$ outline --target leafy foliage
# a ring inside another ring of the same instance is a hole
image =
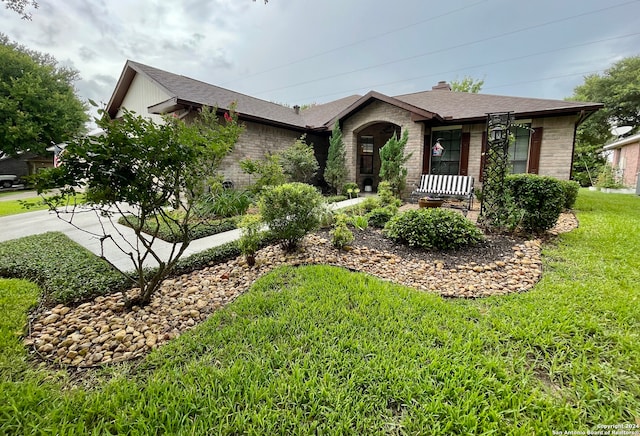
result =
[[[511,197],[522,214],[520,225],[524,231],[538,233],[551,228],[555,225],[566,202],[565,192],[560,181],[552,177],[529,174],[518,174],[507,176],[505,183]]]
[[[4,35],[0,33],[0,139],[0,157],[3,153],[14,156],[21,152],[28,151],[46,156],[46,148],[53,144],[64,142],[84,130],[84,124],[88,119],[85,106],[75,94],[74,83],[78,78],[78,72],[69,68],[60,66],[52,56],[33,51],[12,42]]]
[[[402,200],[394,195],[390,182],[383,181],[379,183],[377,190],[377,194],[380,202],[382,206],[400,207],[402,203]]]
[[[619,176],[614,168],[608,163],[603,166],[601,171],[596,180],[595,185],[600,188],[619,189],[624,187]]]
[[[204,108],[194,122],[187,124],[176,117],[166,117],[164,126],[125,110],[119,120],[113,120],[101,109],[102,118],[95,121],[105,132],[104,136],[78,138],[68,143],[61,166],[39,174],[36,180],[39,192],[56,186],[65,186],[60,195],[46,200],[54,209],[59,201],[75,195],[77,189],[84,189],[87,202],[97,211],[100,217],[111,220],[114,214],[121,215],[134,231],[139,244],[120,249],[130,256],[134,265],[137,284],[141,291],[139,297],[127,302],[127,306],[147,304],[165,276],[169,274],[194,237],[192,224],[197,212],[197,204],[212,180],[221,161],[232,150],[241,130],[233,110],[225,118],[224,123],[219,123],[216,111]],[[168,259],[161,259],[153,249],[154,236],[145,235],[143,229],[148,225],[166,224],[179,236]],[[145,260],[151,256],[160,265],[151,276],[145,274]],[[174,214],[167,210],[167,205],[181,213]],[[111,236],[103,233],[101,241]]]
[[[456,92],[479,93],[481,89],[484,84],[484,79],[475,79],[469,76],[465,76],[462,80],[452,80],[450,84],[451,84],[452,91]]]
[[[39,9],[39,3],[35,0],[1,0],[6,6],[6,8],[12,10],[17,13],[21,15],[22,19],[31,21],[32,14],[26,10],[30,6],[35,9]]]
[[[370,211],[366,216],[370,225],[377,228],[383,228],[386,224],[397,212],[397,208],[390,206],[376,208]]]
[[[424,209],[410,210],[399,214],[390,219],[384,228],[385,235],[394,240],[411,246],[427,249],[456,249],[468,245],[475,244],[484,240],[484,235],[473,223],[455,211],[438,208],[422,208]]]
[[[348,246],[355,239],[352,231],[349,229],[347,224],[349,217],[344,214],[340,213],[335,215],[335,222],[333,228],[330,232],[330,234],[332,237],[332,244],[335,248],[342,249]]]
[[[587,186],[592,184],[604,165],[605,160],[601,153],[603,145],[612,138],[611,131],[612,127],[625,125],[635,127],[628,135],[637,133],[640,125],[640,89],[637,84],[640,83],[640,56],[631,56],[623,59],[615,63],[601,75],[593,74],[586,76],[583,84],[576,87],[570,100],[604,103],[604,108],[592,115],[583,123],[577,129],[573,178],[580,182],[582,186]]]
[[[310,183],[316,175],[319,169],[319,165],[314,153],[313,144],[306,144],[306,135],[303,135],[291,146],[279,153],[279,161],[282,167],[282,170],[289,182]]]
[[[61,303],[68,304],[85,301],[96,296],[104,295],[126,288],[132,283],[107,263],[59,232],[51,232],[7,241],[0,243],[0,276],[10,278],[19,278],[31,280],[41,286],[44,293],[43,298],[46,302],[53,304]]]
[[[254,194],[258,194],[265,188],[281,185],[286,182],[286,178],[278,156],[274,154],[269,154],[263,159],[252,159],[248,158],[240,161],[240,166],[243,171],[250,175],[256,174],[258,177],[256,181],[252,183],[249,189]]]
[[[333,127],[331,136],[329,140],[330,143],[326,165],[324,173],[324,178],[328,185],[335,190],[336,194],[344,193],[343,184],[344,186],[348,173],[346,163],[346,149],[342,138],[342,134],[339,123],[337,119]]]
[[[405,166],[406,162],[411,158],[412,153],[405,155],[405,149],[408,139],[408,131],[404,130],[401,140],[397,138],[396,135],[392,136],[380,150],[381,166],[379,174],[383,181],[389,182],[391,190],[396,198],[401,198],[404,192],[406,185],[407,170]]]
[[[221,186],[217,186],[209,192],[204,193],[198,203],[198,207],[199,215],[206,217],[232,217],[242,215],[247,211],[253,200],[252,195],[247,191],[235,189],[225,189]]]
[[[572,209],[576,202],[580,187],[580,184],[576,181],[560,180],[564,193],[564,209]]]
[[[253,266],[255,264],[255,260],[254,256],[259,247],[262,240],[263,240],[262,221],[260,215],[250,214],[252,215],[247,215],[242,219],[240,224],[241,232],[241,236],[238,242],[238,246],[243,255],[246,257],[249,266]]]
[[[321,209],[324,204],[323,198],[316,188],[306,184],[293,182],[266,189],[261,196],[258,203],[259,210],[264,222],[269,228],[270,233],[276,240],[280,242],[288,252],[296,249],[304,236],[309,232],[317,229],[320,224]]]

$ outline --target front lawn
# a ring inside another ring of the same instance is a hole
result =
[[[543,280],[528,293],[474,300],[449,300],[334,267],[318,266],[280,268],[259,280],[250,291],[197,327],[140,361],[93,371],[82,377],[27,364],[27,351],[18,344],[27,309],[34,303],[34,287],[23,283],[0,281],[2,309],[13,316],[0,318],[0,434],[54,433],[65,434],[443,434],[549,434],[555,432],[598,430],[598,425],[640,425],[640,233],[640,201],[638,197],[581,191],[577,206],[580,227],[546,248]]]

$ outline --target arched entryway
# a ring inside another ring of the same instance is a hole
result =
[[[387,122],[375,122],[363,127],[354,133],[357,150],[357,160],[356,181],[360,188],[361,192],[375,192],[380,181],[379,175],[380,169],[380,158],[379,151],[393,135],[401,136],[401,127],[395,124]]]

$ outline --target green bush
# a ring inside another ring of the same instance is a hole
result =
[[[397,212],[397,208],[391,206],[387,206],[374,209],[366,215],[368,219],[369,224],[374,227],[379,228],[383,228],[386,224]]]
[[[252,176],[257,174],[257,178],[254,183],[250,186],[249,190],[254,194],[259,194],[265,187],[277,186],[285,183],[286,178],[278,155],[270,154],[261,160],[257,159],[255,160],[248,158],[240,161],[239,165],[244,172]]]
[[[342,249],[350,244],[354,240],[354,236],[351,230],[347,226],[345,221],[337,221],[333,229],[330,233],[332,237],[332,242],[333,246],[339,249]]]
[[[392,191],[391,184],[387,181],[383,181],[378,184],[377,193],[381,206],[391,206],[396,208],[401,206],[402,202],[399,198],[395,197]]]
[[[561,180],[560,182],[562,186],[564,193],[564,209],[572,209],[576,202],[580,187],[580,184],[576,181]]]
[[[241,221],[240,225],[241,229],[241,236],[238,242],[238,246],[243,255],[246,257],[249,266],[253,266],[255,262],[254,256],[259,247],[262,240],[262,233],[263,235],[261,217],[258,215],[246,215]]]
[[[253,199],[251,194],[246,191],[231,189],[222,189],[221,187],[203,195],[201,202],[198,205],[198,212],[207,217],[224,217],[228,218],[245,214],[251,204]]]
[[[397,215],[390,219],[383,229],[386,236],[396,241],[407,244],[413,247],[418,247],[426,249],[454,249],[484,241],[484,235],[473,223],[455,211],[438,208],[425,208],[423,209],[411,210]]]
[[[607,163],[607,164],[603,166],[596,180],[596,186],[601,188],[618,189],[624,188],[619,176],[616,171],[611,164]]]
[[[41,286],[44,292],[43,299],[48,304],[71,304],[85,301],[94,297],[126,289],[131,284],[124,276],[107,263],[59,232],[50,232],[0,243],[0,276],[8,278],[19,278],[31,280]]]
[[[379,198],[375,197],[366,197],[363,201],[358,204],[358,208],[366,213],[371,211],[382,206],[381,202],[380,202]]]
[[[347,195],[349,199],[358,197],[358,195],[360,191],[359,186],[354,182],[349,182],[344,184],[341,191],[343,194]]]
[[[319,165],[314,153],[313,144],[309,145],[306,142],[306,135],[302,135],[299,139],[295,141],[293,145],[282,151],[279,155],[279,160],[284,173],[290,182],[310,183],[317,173],[319,169]]]
[[[309,232],[315,230],[319,227],[324,208],[324,200],[320,193],[314,187],[301,183],[289,183],[266,189],[261,196],[258,203],[259,210],[265,224],[269,227],[269,231],[273,238],[279,242],[288,251],[292,251],[297,247],[304,236]]]
[[[508,191],[522,213],[520,225],[524,231],[538,233],[554,227],[565,204],[565,193],[559,180],[551,177],[531,174],[508,175],[505,181]]]

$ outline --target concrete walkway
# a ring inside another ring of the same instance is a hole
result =
[[[37,211],[3,217],[0,217],[0,242],[36,234],[54,231],[61,232],[77,243],[99,256],[103,255],[121,271],[132,271],[134,267],[131,258],[125,253],[133,253],[138,242],[132,229],[122,225],[99,219],[95,212],[85,210],[74,215],[71,224],[58,218],[55,213],[48,211]],[[240,230],[237,229],[192,241],[183,255],[185,257],[240,238]],[[179,249],[171,244],[157,239],[153,245],[154,250],[164,260],[168,259],[172,251]],[[355,205],[364,200],[364,197],[354,198],[330,205],[333,210]],[[150,267],[156,266],[157,262],[149,257],[145,262],[145,266]],[[100,234],[110,234],[112,238],[101,241]],[[62,214],[67,219],[71,219],[70,214]],[[116,216],[113,221],[118,221]]]

